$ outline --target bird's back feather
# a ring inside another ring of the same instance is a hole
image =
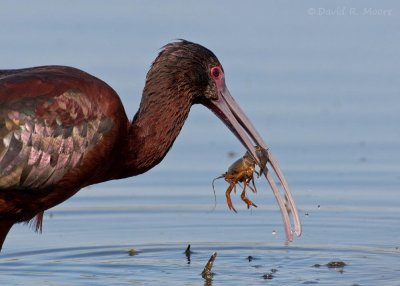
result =
[[[95,146],[112,127],[112,119],[106,116],[97,103],[92,101],[85,93],[72,85],[58,88],[49,92],[44,88],[39,89],[35,94],[29,94],[30,90],[17,90],[12,83],[18,80],[19,86],[23,86],[24,82],[31,80],[31,86],[40,86],[47,77],[41,77],[32,82],[31,77],[24,78],[24,72],[21,77],[8,78],[13,76],[13,72],[2,72],[0,77],[0,189],[45,189],[58,183],[67,172],[78,166],[86,154]]]

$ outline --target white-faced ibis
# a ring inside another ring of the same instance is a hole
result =
[[[147,75],[140,106],[132,121],[128,119],[120,99],[114,90],[102,80],[75,68],[63,66],[47,66],[8,70],[0,70],[0,248],[12,225],[33,220],[37,230],[41,228],[44,211],[64,201],[84,187],[105,181],[138,175],[147,171],[159,163],[171,147],[187,118],[191,105],[199,103],[213,111],[237,137],[253,157],[257,164],[261,166],[255,150],[255,145],[268,149],[261,137],[231,96],[225,84],[224,70],[215,55],[209,50],[195,43],[182,40],[165,45],[152,65]],[[300,236],[301,228],[296,208],[286,182],[275,160],[269,151],[269,162],[286,193],[294,219],[295,233]],[[265,168],[264,173],[276,197],[282,213],[288,240],[292,240],[291,226],[287,210],[269,171]]]

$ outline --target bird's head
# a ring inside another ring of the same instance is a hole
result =
[[[224,69],[215,55],[209,50],[201,45],[184,40],[182,40],[165,45],[153,63],[147,75],[147,82],[146,86],[163,85],[156,88],[165,90],[166,96],[188,97],[183,101],[193,104],[198,103],[202,104],[211,110],[234,134],[244,146],[251,155],[260,168],[264,169],[264,173],[272,189],[281,209],[285,224],[285,229],[289,240],[293,239],[287,211],[281,198],[281,195],[270,175],[257,154],[256,146],[263,148],[268,154],[268,161],[271,165],[290,200],[291,196],[287,184],[279,167],[259,133],[231,95],[226,85]],[[290,202],[292,207],[295,223],[295,231],[298,236],[301,232],[300,223],[295,209],[294,202]],[[147,94],[151,96],[151,92],[147,90]]]
[[[225,76],[223,67],[213,52],[198,44],[184,40],[180,40],[166,45],[155,60],[147,75],[147,82],[146,86],[153,86],[157,84],[150,84],[153,80],[158,84],[157,88],[162,85],[165,92],[165,96],[173,95],[179,97],[189,97],[184,100],[193,104],[200,103],[212,110],[228,127],[238,138],[258,163],[259,160],[256,155],[255,145],[268,149],[261,137],[230,94],[225,82]]]

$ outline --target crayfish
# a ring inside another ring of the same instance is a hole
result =
[[[212,181],[212,185],[215,193],[214,183],[216,179],[224,178],[229,185],[225,193],[229,209],[237,212],[232,203],[230,196],[233,189],[236,194],[236,185],[243,182],[243,190],[241,194],[241,198],[246,204],[248,209],[251,206],[257,207],[246,195],[246,187],[249,187],[255,194],[257,191],[254,181],[254,173],[256,173],[258,178],[262,173],[264,168],[266,168],[266,164],[268,160],[268,151],[260,146],[256,146],[256,152],[261,165],[258,171],[256,169],[256,163],[252,156],[247,151],[244,156],[236,161],[229,167],[227,172],[216,178]]]

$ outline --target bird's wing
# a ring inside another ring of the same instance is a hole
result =
[[[78,166],[86,153],[102,139],[103,135],[112,128],[112,120],[104,116],[96,105],[78,89],[70,89],[51,96],[47,95],[40,96],[16,96],[1,102],[0,107],[0,189],[42,189],[50,187],[59,181],[69,171]]]

